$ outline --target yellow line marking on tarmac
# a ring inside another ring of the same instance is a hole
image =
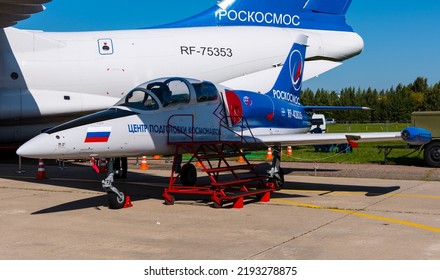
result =
[[[310,204],[293,201],[282,199],[273,199],[271,200],[286,204],[294,205],[302,207],[315,209],[319,209],[336,212],[360,217],[365,218],[383,221],[408,226],[417,228],[434,232],[440,233],[440,228],[433,227],[421,224],[419,224],[402,220],[395,219],[381,216],[372,215],[351,210],[346,210],[333,208],[329,208],[317,205]]]
[[[281,192],[296,193],[319,193],[317,194],[324,193],[338,194],[345,195],[360,195],[364,196],[366,192],[360,192],[352,191],[354,192],[344,191],[338,191],[316,190],[284,190]],[[408,194],[401,194],[403,193],[397,194],[390,193],[388,194],[380,194],[381,196],[398,197],[413,198],[434,199],[440,199],[440,196],[436,195],[428,195]]]
[[[409,194],[394,194],[396,195],[391,194],[387,194],[387,196],[405,197],[410,198],[418,198],[435,199],[440,199],[440,196],[430,195],[425,195]]]

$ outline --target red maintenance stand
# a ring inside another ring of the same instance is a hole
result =
[[[243,145],[243,141],[223,141],[195,142],[191,135],[189,141],[177,142],[173,142],[168,139],[168,145],[175,145],[175,151],[172,170],[168,187],[164,189],[163,197],[166,205],[173,205],[175,201],[174,195],[201,195],[209,197],[212,202],[214,208],[220,208],[226,203],[232,202],[232,208],[243,208],[245,199],[251,198],[255,198],[262,202],[270,202],[270,193],[276,190],[274,183],[268,181],[268,176],[259,175],[256,170],[256,165],[250,163],[246,157],[245,153],[240,150],[240,146]],[[203,185],[196,185],[197,174],[197,170],[193,162],[201,167],[201,171],[206,173],[211,183]],[[182,154],[189,153],[191,156],[189,160],[182,165]],[[237,163],[236,157],[242,157],[241,163]]]

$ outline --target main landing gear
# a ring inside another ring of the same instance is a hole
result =
[[[281,150],[281,145],[276,145],[273,150],[273,156],[271,169],[268,171],[268,175],[267,182],[271,184],[275,187],[276,190],[281,190],[284,184],[284,173],[281,167],[280,168],[281,158],[280,154]]]

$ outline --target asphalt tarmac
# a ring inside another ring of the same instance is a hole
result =
[[[440,178],[439,169],[411,167],[366,166],[284,163],[286,183],[283,190],[273,193],[270,202],[247,201],[242,209],[234,209],[227,205],[220,209],[212,208],[210,201],[202,197],[178,197],[173,206],[163,205],[162,190],[168,185],[171,162],[149,160],[149,170],[141,170],[130,160],[128,178],[116,180],[115,186],[132,197],[133,207],[113,211],[107,207],[106,196],[101,187],[103,175],[95,173],[88,163],[67,163],[63,169],[54,162],[45,162],[46,180],[36,180],[37,162],[26,160],[20,169],[17,162],[0,163],[0,260],[50,260],[54,259],[71,260],[196,260],[237,259],[254,260],[436,260],[440,259]],[[201,183],[205,180],[203,173],[199,173]]]

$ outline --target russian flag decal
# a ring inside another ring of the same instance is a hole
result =
[[[101,143],[108,142],[109,137],[111,132],[111,127],[88,127],[86,137],[84,142],[87,143]]]

